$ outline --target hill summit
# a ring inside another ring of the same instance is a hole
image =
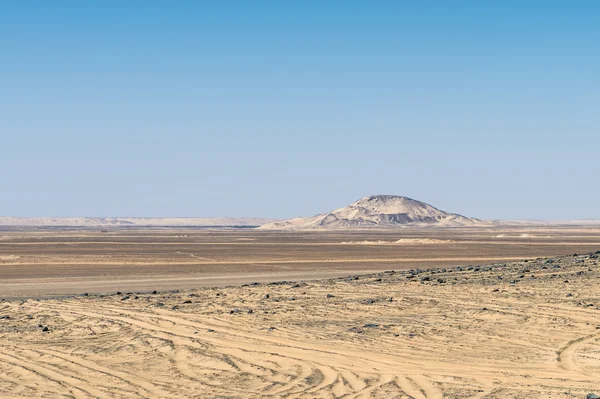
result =
[[[405,225],[425,225],[462,226],[478,224],[480,220],[442,211],[426,203],[402,196],[390,195],[376,195],[362,198],[347,206],[327,213],[305,218],[298,218],[265,224],[259,228],[264,229],[303,229],[336,228],[387,227],[395,227]]]

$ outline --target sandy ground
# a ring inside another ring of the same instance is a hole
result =
[[[600,247],[600,227],[575,228],[561,227],[499,229],[477,228],[430,228],[372,231],[271,232],[242,229],[112,229],[107,232],[97,229],[8,229],[0,230],[0,297],[38,297],[69,294],[184,289],[292,279],[316,279],[395,269],[487,263],[594,251]]]
[[[597,230],[562,230],[526,233],[537,237],[517,238],[524,232],[472,231],[412,231],[399,237],[397,232],[269,235],[264,233],[227,231],[199,232],[148,231],[118,232],[108,236],[92,231],[0,231],[2,286],[6,298],[0,304],[0,397],[5,398],[183,398],[584,398],[587,393],[600,390],[600,266]],[[193,275],[209,287],[177,291],[162,291],[163,278],[181,279],[173,285],[187,288]],[[72,297],[49,298],[53,283],[81,293]],[[404,245],[350,245],[341,242],[383,241],[392,242],[404,238]],[[109,294],[80,294],[97,280]],[[27,284],[42,284],[47,288],[31,299]],[[569,251],[569,255],[537,259],[536,254]],[[481,261],[482,259],[523,257],[519,260]],[[418,242],[425,239],[453,241],[446,243]],[[117,283],[130,289],[115,293]]]
[[[596,255],[583,255],[486,266],[390,272],[308,282],[282,282],[223,288],[206,288],[192,291],[76,297],[68,299],[5,301],[0,306],[0,396],[5,397],[33,397],[282,398],[581,398],[600,387],[600,295],[598,289],[600,266]]]

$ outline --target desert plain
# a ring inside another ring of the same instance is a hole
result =
[[[587,393],[600,391],[600,259],[600,227],[566,226],[419,228],[328,231],[276,231],[245,229],[153,228],[81,229],[2,228],[0,234],[0,397],[129,398],[548,398],[584,398]]]

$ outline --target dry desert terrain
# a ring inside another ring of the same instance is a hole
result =
[[[600,263],[596,251],[600,250],[600,229],[562,226],[554,228],[470,229],[410,229],[375,231],[277,232],[251,230],[155,229],[82,230],[72,229],[5,230],[0,232],[0,292],[5,299],[0,305],[0,397],[129,398],[539,398],[584,398],[587,393],[600,390]]]

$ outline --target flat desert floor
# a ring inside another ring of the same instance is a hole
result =
[[[0,303],[0,397],[88,398],[92,397],[215,398],[580,398],[600,389],[600,259],[600,229],[564,228],[487,230],[475,229],[294,233],[235,230],[121,230],[112,232],[61,230],[7,230],[0,232],[0,288],[6,299]]]
[[[287,279],[302,280],[336,277],[377,271],[487,263],[594,251],[600,248],[600,227],[548,227],[491,229],[481,228],[451,228],[309,232],[264,231],[249,229],[119,229],[97,230],[57,229],[20,230],[0,229],[0,297],[38,297],[87,293],[187,289],[274,281]]]

